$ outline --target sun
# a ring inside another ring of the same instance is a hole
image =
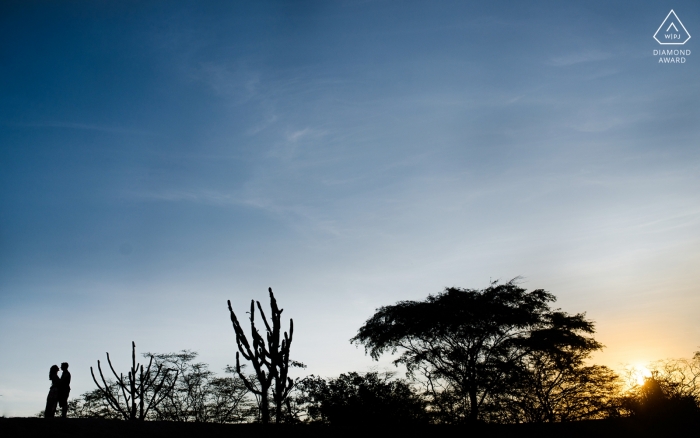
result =
[[[631,372],[631,378],[632,382],[638,385],[642,385],[645,383],[645,379],[652,376],[652,372],[646,367],[642,365],[637,364],[632,367]]]

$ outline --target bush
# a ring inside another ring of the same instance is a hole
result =
[[[326,380],[315,376],[310,376],[297,382],[297,389],[302,394],[299,399],[304,402],[309,421],[315,421],[338,425],[379,424],[403,424],[428,423],[425,400],[406,382],[400,379],[392,380],[391,374],[374,372],[363,374],[352,372],[347,374],[341,374],[338,378]]]

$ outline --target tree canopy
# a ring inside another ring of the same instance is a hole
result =
[[[381,424],[410,424],[427,423],[428,417],[425,407],[425,401],[405,380],[393,379],[391,374],[374,372],[364,373],[351,372],[329,380],[311,375],[299,381],[298,389],[302,394],[301,401],[306,404],[305,408],[309,421],[318,421],[335,425],[351,425],[362,422],[376,425]]]
[[[594,330],[592,322],[586,320],[584,314],[571,315],[551,308],[549,304],[555,301],[555,296],[541,289],[528,291],[511,281],[504,284],[493,283],[484,290],[449,288],[422,301],[402,301],[394,305],[381,307],[365,322],[351,342],[362,345],[375,360],[385,353],[400,353],[394,364],[405,364],[409,375],[420,378],[433,394],[436,402],[454,418],[464,420],[476,420],[481,418],[481,412],[489,406],[500,404],[500,398],[507,394],[519,372],[523,370],[523,359],[532,352],[546,353],[562,366],[566,364],[567,352],[595,350],[602,347],[590,335]]]

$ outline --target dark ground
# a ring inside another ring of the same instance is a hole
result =
[[[649,422],[629,418],[569,423],[506,425],[395,427],[375,427],[365,424],[359,424],[355,427],[334,427],[318,425],[278,426],[265,426],[252,424],[230,425],[199,423],[152,422],[133,422],[92,419],[58,419],[48,420],[37,418],[0,418],[0,438],[13,437],[80,438],[95,437],[134,438],[223,437],[230,438],[303,437],[307,438],[336,437],[370,438],[375,436],[390,437],[417,437],[462,438],[470,436],[485,437],[636,437],[681,437],[693,438],[700,437],[700,418]]]

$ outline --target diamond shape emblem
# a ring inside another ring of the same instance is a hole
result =
[[[691,37],[689,33],[684,26],[674,11],[675,10],[671,10],[655,33],[653,37],[660,45],[684,45]]]

